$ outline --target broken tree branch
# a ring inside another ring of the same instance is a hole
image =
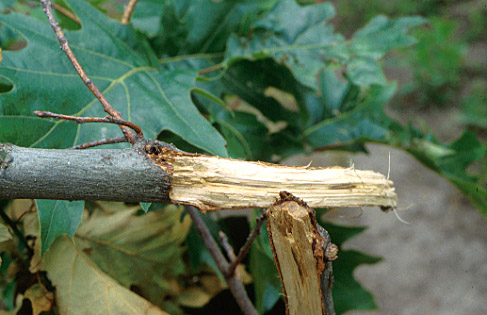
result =
[[[160,153],[148,155],[171,176],[171,199],[176,203],[193,205],[204,211],[223,209],[252,208],[268,208],[276,199],[281,190],[288,191],[303,199],[311,207],[317,208],[330,207],[378,206],[395,208],[397,197],[392,186],[392,181],[387,179],[381,174],[371,171],[363,171],[352,168],[332,167],[328,168],[302,167],[285,166],[262,162],[252,162],[179,152],[163,149]]]
[[[286,190],[298,196],[314,208],[357,206],[378,206],[395,208],[397,199],[392,182],[379,173],[356,170],[352,168],[317,168],[284,166],[267,163],[251,162],[180,152],[173,146],[160,142],[148,142],[141,139],[133,148],[121,150],[91,150],[87,151],[25,148],[7,144],[0,144],[0,199],[14,199],[18,198],[68,200],[99,200],[112,201],[174,203],[197,206],[203,212],[210,210],[249,208],[269,208],[279,196],[279,191]]]
[[[84,83],[101,103],[105,111],[111,116],[117,119],[122,119],[121,113],[117,112],[87,75],[77,59],[74,53],[71,49],[65,36],[55,19],[51,10],[51,1],[40,0],[43,9],[58,40],[61,45],[61,49],[63,50],[78,74]],[[121,129],[124,135],[131,144],[134,144],[136,140],[132,131],[124,126],[120,126]]]
[[[305,202],[284,191],[280,193],[280,198],[269,209],[267,227],[270,243],[275,263],[279,273],[286,305],[286,314],[294,315],[319,314],[334,315],[333,300],[331,305],[327,305],[331,296],[331,282],[327,285],[323,286],[323,273],[325,280],[332,281],[331,272],[331,261],[326,255],[326,250],[329,240],[325,241],[317,224],[314,210],[308,207]]]

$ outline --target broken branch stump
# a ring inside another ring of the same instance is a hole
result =
[[[278,270],[282,286],[286,308],[286,314],[295,315],[311,315],[322,314],[331,315],[335,314],[331,292],[333,281],[333,277],[331,261],[337,258],[337,246],[331,243],[327,232],[317,224],[314,210],[310,208],[301,200],[286,192],[281,192],[280,199],[269,208],[267,224],[267,229],[275,263]]]
[[[251,162],[205,155],[180,152],[172,146],[156,141],[145,141],[134,145],[131,149],[64,150],[24,148],[9,144],[0,144],[0,199],[18,199],[91,200],[137,202],[174,203],[195,206],[204,212],[211,210],[251,208],[269,208],[283,190],[291,192],[302,199],[311,207],[318,208],[329,207],[380,206],[386,208],[395,208],[397,199],[392,182],[381,174],[371,171],[363,171],[352,168],[333,167],[325,168],[285,166],[262,162]]]
[[[306,166],[302,167],[280,165],[263,162],[253,162],[180,152],[176,152],[165,147],[149,155],[156,165],[160,166],[171,178],[170,200],[175,203],[197,206],[203,212],[214,210],[225,209],[254,208],[268,208],[278,197],[280,191],[289,191],[303,200],[311,207],[318,208],[329,207],[380,206],[384,208],[395,208],[397,199],[392,182],[385,178],[382,174],[371,171],[363,171],[352,168],[335,167],[319,168]]]

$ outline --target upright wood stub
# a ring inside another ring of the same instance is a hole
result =
[[[289,194],[281,193],[281,199],[269,208],[267,227],[275,262],[279,272],[286,304],[287,314],[311,315],[326,314],[321,289],[321,275],[325,268],[325,254],[323,248],[323,238],[317,228],[313,210],[307,207],[305,203]]]

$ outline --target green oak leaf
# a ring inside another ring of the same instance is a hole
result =
[[[231,113],[228,111],[220,111],[216,117],[216,121],[220,128],[222,133],[228,144],[228,149],[230,157],[237,158],[243,158],[247,160],[270,160],[270,152],[268,148],[269,142],[268,129],[255,117],[257,116],[248,113],[235,111]]]
[[[387,144],[400,148],[412,154],[421,162],[450,181],[462,191],[483,214],[487,214],[487,187],[483,183],[485,177],[473,175],[466,171],[469,165],[487,156],[487,147],[479,141],[473,133],[467,132],[450,144],[442,144],[431,135],[423,133],[410,126],[403,126],[386,115],[383,108],[391,99],[396,89],[396,84],[390,84],[383,86],[373,86],[367,91],[365,96],[361,99],[357,97],[349,111],[340,114],[334,117],[326,119],[310,127],[304,131],[306,141],[309,146],[315,150],[331,148],[354,149],[349,145],[362,145],[368,142]],[[338,84],[338,88],[343,86]]]
[[[312,5],[299,5],[295,0],[284,0],[278,2],[273,8],[253,24],[254,32],[249,36],[241,37],[234,35],[228,39],[225,61],[230,64],[242,58],[254,60],[269,57],[289,67],[299,82],[313,89],[318,89],[316,76],[331,63],[336,63],[347,66],[347,74],[351,82],[360,86],[365,86],[373,84],[386,84],[386,80],[378,60],[388,51],[396,47],[406,46],[414,43],[414,39],[406,34],[410,28],[424,23],[425,19],[418,17],[407,17],[391,20],[383,16],[379,16],[373,19],[362,29],[356,32],[350,40],[346,40],[342,35],[335,33],[331,24],[326,22],[336,14],[333,5],[329,2]]]
[[[390,84],[385,86],[376,86],[370,89],[366,98],[361,102],[355,102],[354,108],[340,115],[324,120],[305,130],[306,142],[313,148],[318,148],[338,144],[351,144],[359,142],[373,141],[377,139],[386,139],[390,137],[388,127],[391,121],[383,111],[383,107],[392,97],[396,90],[396,84]]]
[[[315,5],[301,6],[293,0],[284,0],[276,3],[273,8],[253,24],[254,30],[249,36],[241,37],[233,35],[228,39],[225,60],[229,64],[243,58],[253,60],[271,57],[277,61],[286,64],[301,83],[313,88],[316,83],[315,75],[323,68],[324,62],[329,61],[335,53],[331,52],[337,44],[344,41],[343,36],[334,33],[332,26],[325,22],[336,14],[332,3],[323,3]]]
[[[141,207],[144,211],[145,212],[147,213],[148,212],[150,207],[152,204],[153,203],[140,202]]]
[[[372,256],[353,250],[345,250],[341,248],[345,241],[354,237],[366,230],[362,227],[348,227],[340,226],[329,223],[324,223],[318,218],[321,225],[329,232],[333,244],[339,245],[338,259],[333,262],[334,284],[332,293],[337,314],[342,314],[350,310],[372,310],[377,308],[372,295],[356,281],[353,275],[354,270],[360,265],[365,264],[374,264],[380,261],[381,258]]]
[[[225,140],[197,110],[191,101],[190,92],[194,86],[197,70],[179,69],[159,65],[154,53],[146,39],[134,30],[131,25],[123,25],[110,19],[84,1],[65,1],[81,20],[81,30],[64,32],[72,48],[87,74],[124,118],[141,126],[147,138],[154,138],[163,130],[168,130],[178,135],[186,141],[213,154],[226,156]],[[33,115],[33,110],[46,110],[59,113],[82,116],[105,116],[103,109],[78,76],[61,50],[52,30],[47,22],[13,13],[0,16],[0,22],[17,32],[27,40],[27,47],[19,51],[6,51],[0,69],[1,77],[14,85],[10,92],[0,94],[0,141],[11,142],[22,146],[54,148],[63,148],[98,139],[121,136],[118,126],[103,124],[91,124],[77,125],[73,122],[42,119]]]
[[[233,63],[223,75],[221,80],[226,91],[236,95],[260,111],[266,117],[274,122],[283,121],[292,126],[300,126],[308,118],[307,109],[304,107],[303,102],[300,98],[300,87],[296,86],[296,82],[289,70],[285,67],[276,64],[269,58],[252,62],[245,60]],[[286,108],[274,97],[265,92],[270,88],[275,88],[294,95],[297,99],[296,108]],[[296,113],[301,117],[301,119],[296,119]]]
[[[167,1],[149,0],[141,0],[136,7],[132,23],[151,38],[151,43],[159,56],[167,55],[172,56],[184,54],[209,53],[222,53],[225,49],[226,40],[232,32],[245,33],[249,22],[257,13],[272,6],[277,1],[231,0],[224,1],[202,0],[171,0]]]
[[[40,225],[41,247],[41,254],[43,255],[57,237],[62,234],[66,234],[72,238],[81,221],[82,214],[84,209],[84,201],[76,201],[52,200],[36,200],[36,204]]]

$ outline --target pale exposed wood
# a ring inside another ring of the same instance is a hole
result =
[[[275,262],[279,272],[286,304],[286,314],[310,315],[325,314],[325,307],[321,289],[321,276],[325,268],[324,259],[324,252],[322,247],[323,239],[312,219],[311,214],[305,206],[295,201],[286,201],[269,208],[268,223],[268,231]]]
[[[299,167],[285,166],[261,162],[250,162],[217,157],[164,150],[158,154],[150,155],[155,162],[171,176],[170,198],[172,202],[196,206],[203,211],[223,209],[249,208],[253,207],[268,208],[278,197],[280,191],[287,191],[304,200],[312,208],[334,207],[370,206],[395,207],[397,198],[394,190],[392,181],[388,180],[381,174],[371,171],[363,171],[352,168],[333,167],[329,168]]]

